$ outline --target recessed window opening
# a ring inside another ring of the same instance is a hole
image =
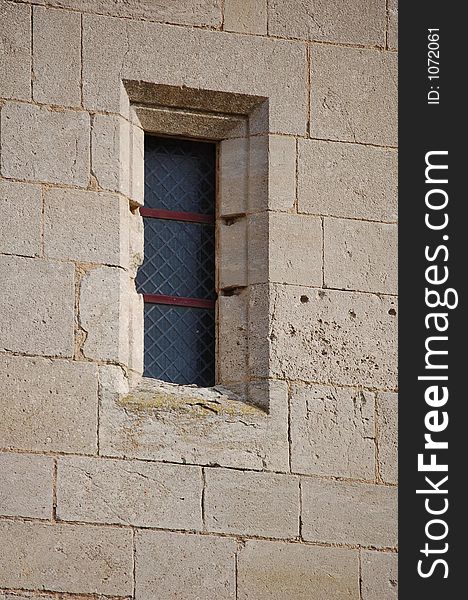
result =
[[[145,243],[145,258],[136,278],[137,288],[144,298],[144,376],[179,384],[193,384],[206,387],[215,385],[215,233],[216,161],[216,147],[213,143],[145,135],[145,206],[139,210],[144,219]]]

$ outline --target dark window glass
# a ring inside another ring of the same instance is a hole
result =
[[[144,375],[174,383],[214,386],[215,362],[215,245],[214,230],[216,153],[215,144],[145,136],[145,207],[140,210],[144,218],[145,234],[145,260],[137,275],[137,288],[145,299],[145,332]]]

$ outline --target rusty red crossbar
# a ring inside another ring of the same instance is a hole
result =
[[[143,294],[145,303],[160,304],[180,306],[196,308],[204,308],[213,309],[215,306],[215,300],[181,297],[175,296]]]
[[[167,210],[142,207],[140,209],[140,214],[144,217],[171,220],[191,222],[209,224],[214,224],[214,216],[196,213],[171,211]]]

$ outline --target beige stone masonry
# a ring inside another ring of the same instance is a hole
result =
[[[0,351],[6,351],[37,355],[69,357],[73,355],[74,307],[74,272],[73,265],[59,262],[12,256],[0,256],[0,280],[4,283],[0,300],[0,313],[4,320],[0,333]]]
[[[355,290],[385,294],[397,294],[397,265],[398,261],[397,234],[397,226],[393,224],[372,223],[362,221],[324,218],[324,282],[326,287],[341,289]]]
[[[399,49],[398,48],[398,0],[388,0],[388,33],[387,40],[388,48],[395,50]]]
[[[70,457],[58,459],[57,488],[57,518],[61,520],[90,522],[107,524],[111,523],[144,527],[153,527],[173,529],[201,530],[202,526],[201,501],[202,489],[202,479],[201,468],[191,466],[148,463],[140,461],[110,460],[93,458]]]
[[[368,551],[362,550],[361,555],[362,600],[397,600],[398,596],[398,564],[397,555],[393,553],[387,553]]]
[[[0,355],[0,379],[2,383],[0,390],[0,411],[4,417],[0,420],[0,448],[10,448],[35,451],[71,452],[87,454],[94,454],[97,449],[97,375],[95,366],[87,363],[73,363],[61,360]]]
[[[270,346],[269,358],[270,372],[277,377],[308,382],[331,383],[385,389],[395,389],[397,361],[395,344],[397,303],[395,297],[291,286],[272,286],[269,302],[271,307]],[[264,326],[256,321],[256,313],[251,311],[253,346],[261,349],[260,338],[264,339]],[[253,376],[264,376],[265,358],[251,356],[251,372]],[[255,286],[252,300],[261,314],[264,310],[260,304],[265,296],[262,286]]]
[[[223,533],[233,533],[243,535],[254,535],[266,537],[291,538],[297,537],[299,533],[299,482],[297,477],[280,474],[250,472],[221,469],[205,469],[206,484],[204,497],[205,521],[208,531]]]
[[[187,597],[188,592],[193,598],[224,600],[232,600],[236,592],[236,571],[235,560],[236,542],[232,539],[209,536],[187,535],[172,532],[138,531],[136,538],[136,581],[135,596],[136,600],[153,600],[156,589],[162,598],[170,600]]]
[[[42,252],[42,242],[41,238],[42,232],[41,216],[42,210],[41,190],[39,186],[5,181],[0,181],[0,213],[2,217],[0,223],[0,253],[15,254],[26,256],[39,256]]]
[[[396,150],[355,144],[299,139],[298,144],[298,211],[304,213],[376,221],[395,222],[397,217],[397,183],[396,179],[397,159]]]
[[[31,95],[31,7],[2,0],[0,4],[0,46],[2,50],[0,54],[0,97],[21,100],[29,100]]]
[[[244,290],[238,293],[228,296],[218,296],[218,356],[222,358],[217,365],[218,380],[229,386],[230,383],[239,383],[239,378],[247,375],[248,344],[248,305],[247,292]]]
[[[347,388],[338,388],[317,385],[303,386],[297,385],[292,387],[290,407],[291,468],[293,472],[315,475],[335,476],[356,479],[375,480],[375,401],[374,394]]]
[[[337,481],[329,481],[312,478],[301,478],[302,500],[302,535],[305,540],[316,542],[323,542],[335,544],[345,540],[347,544],[378,547],[394,548],[397,544],[397,488],[359,483],[352,483]]]
[[[0,537],[2,541],[2,549],[0,553],[0,586],[4,588],[32,590],[42,589],[59,592],[64,591],[77,593],[128,596],[132,594],[132,535],[129,529],[83,525],[44,524],[35,522],[5,521],[0,523]]]
[[[130,19],[134,19],[203,27],[218,28],[221,24],[222,17],[220,0],[179,0],[176,5],[170,0],[160,0],[156,2],[152,0],[132,0],[124,2],[110,2],[106,0],[34,0],[35,3],[76,10],[86,13],[95,13]],[[19,0],[28,2],[32,0]]]
[[[278,36],[348,44],[384,46],[385,40],[386,19],[385,0],[316,0],[312,3],[308,0],[269,0],[269,33]]]
[[[53,459],[49,457],[10,453],[0,453],[0,514],[7,516],[49,519],[52,515],[53,496],[52,491],[53,467]]]
[[[86,188],[89,181],[89,115],[85,112],[54,110],[33,105],[9,103],[1,107],[1,173],[4,177],[52,183],[69,184]]]
[[[247,541],[239,553],[238,564],[238,600],[311,600],[360,600],[358,554],[356,550],[330,548],[266,541]]]
[[[34,34],[33,39],[33,99],[38,102],[57,105],[79,107],[81,102],[81,17],[79,13],[34,6],[33,13]]]
[[[398,480],[398,398],[397,394],[391,393],[379,393],[377,397],[378,448],[379,468],[379,472],[383,481],[389,483],[397,484]]]
[[[130,283],[125,272],[118,268],[104,266],[87,271],[81,282],[79,301],[79,325],[87,333],[82,350],[85,357],[96,360],[127,364],[129,356],[129,336],[130,314],[129,297]]]
[[[263,34],[267,34],[267,23],[268,19],[267,10],[267,0],[225,0],[224,5],[224,30],[229,31],[233,31],[242,33]]]
[[[307,90],[306,55],[304,45],[292,42],[210,31],[193,30],[134,21],[124,21],[97,16],[83,15],[83,90],[85,107],[91,110],[101,110],[127,113],[129,104],[118,81],[125,80],[152,82],[160,84],[235,93],[246,93],[269,98],[271,132],[298,134],[305,133],[307,114]],[[277,86],[278,77],[287,77],[289,86]],[[156,54],[159,61],[153,61]]]
[[[127,267],[129,261],[129,219],[130,213],[127,200],[116,194],[57,188],[52,188],[44,192],[44,241],[46,257],[88,263],[99,263],[107,265]]]
[[[334,140],[390,146],[395,146],[397,142],[397,97],[396,93],[397,63],[397,54],[378,50],[342,47],[316,44],[311,47],[311,137]]]
[[[108,366],[100,368],[100,451],[104,456],[122,457],[207,465],[216,464],[223,466],[257,470],[266,469],[284,471],[288,470],[287,389],[285,382],[250,383],[247,392],[240,385],[241,399],[221,388],[206,389],[187,386],[177,386],[144,378],[138,387],[131,389],[119,367]],[[252,404],[246,404],[243,400],[247,394]]]

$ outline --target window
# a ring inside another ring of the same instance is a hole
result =
[[[215,221],[216,169],[216,147],[213,143],[147,136],[145,138],[145,207],[139,209],[144,219],[145,241],[145,260],[137,275],[137,290],[144,296],[144,375],[173,383],[212,386],[215,381]]]

